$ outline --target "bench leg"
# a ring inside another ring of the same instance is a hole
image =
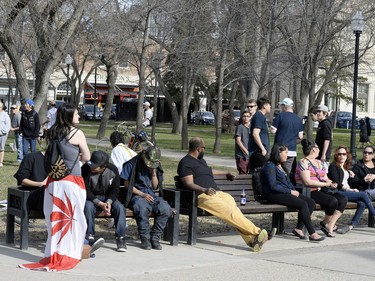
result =
[[[284,212],[277,212],[272,214],[272,228],[277,228],[277,234],[281,234],[284,233]]]
[[[15,216],[11,214],[8,213],[7,215],[6,230],[6,242],[7,244],[11,244],[14,243],[14,239],[15,225]]]
[[[29,219],[27,213],[22,219],[21,217],[20,234],[20,249],[23,250],[27,250],[28,248],[29,230]]]
[[[192,207],[189,218],[188,235],[187,245],[196,245],[197,239],[197,224],[198,226],[197,218],[197,214],[198,210],[196,206],[195,208],[195,204],[192,204]]]
[[[368,227],[374,227],[375,223],[374,215],[373,217],[369,212],[368,217]]]
[[[169,241],[171,246],[177,246],[179,241],[179,216],[180,212],[179,208],[180,204],[180,192],[178,191],[166,189],[163,192],[164,199],[169,203],[174,210],[174,214],[169,218],[166,228],[164,229],[163,240],[165,241]]]

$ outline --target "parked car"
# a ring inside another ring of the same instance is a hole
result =
[[[369,119],[371,130],[375,130],[375,118],[369,118]]]
[[[347,111],[338,111],[337,114],[336,124],[336,128],[351,128],[352,124],[352,113]],[[330,115],[332,118],[336,118],[336,112],[334,111],[332,111]],[[359,123],[357,119],[356,120],[356,128],[359,128]]]
[[[222,112],[222,125],[228,126],[229,125],[230,117],[230,111],[231,110],[227,109]],[[233,117],[232,117],[234,120],[234,124],[236,127],[239,123],[241,112],[240,110],[233,110]]]
[[[208,111],[198,111],[195,115],[195,124],[204,125],[215,125],[215,117],[213,113]]]
[[[81,106],[81,118],[85,120],[101,120],[101,119],[103,115],[102,111],[96,105],[95,112],[95,117],[94,114],[94,105],[92,104],[86,104]]]

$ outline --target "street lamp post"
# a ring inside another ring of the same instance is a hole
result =
[[[70,65],[72,64],[73,60],[73,59],[70,54],[68,54],[65,59],[65,62],[67,66],[67,78],[66,95],[66,102],[68,102],[68,98],[69,84],[69,73]]]
[[[352,17],[351,24],[352,29],[355,36],[355,55],[354,64],[353,97],[353,105],[351,134],[350,151],[352,155],[354,163],[356,160],[356,119],[357,99],[358,77],[359,52],[359,41],[360,35],[364,28],[364,18],[361,12],[357,11],[355,15]]]
[[[94,119],[95,121],[96,115],[96,108],[97,92],[97,66],[95,66],[94,77],[94,112],[93,110],[94,114],[93,120]]]

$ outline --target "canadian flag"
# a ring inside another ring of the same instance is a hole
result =
[[[86,230],[87,226],[84,214],[84,209],[86,198],[86,190],[82,177],[73,175],[69,175],[61,180],[55,181],[51,178],[48,179],[44,200],[44,212],[46,220],[48,235],[44,256],[38,263],[23,264],[18,266],[25,269],[51,271],[57,271],[70,269],[76,266],[81,259]]]

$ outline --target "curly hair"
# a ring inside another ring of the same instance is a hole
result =
[[[334,158],[334,162],[338,167],[339,165],[339,156],[338,154],[340,149],[344,149],[346,153],[347,157],[345,162],[343,166],[344,169],[346,170],[350,170],[352,166],[352,156],[347,146],[341,145],[335,150]]]
[[[115,131],[111,133],[110,138],[110,142],[112,146],[112,147],[116,147],[119,143],[124,143],[125,145],[125,139],[123,134],[117,131]]]

